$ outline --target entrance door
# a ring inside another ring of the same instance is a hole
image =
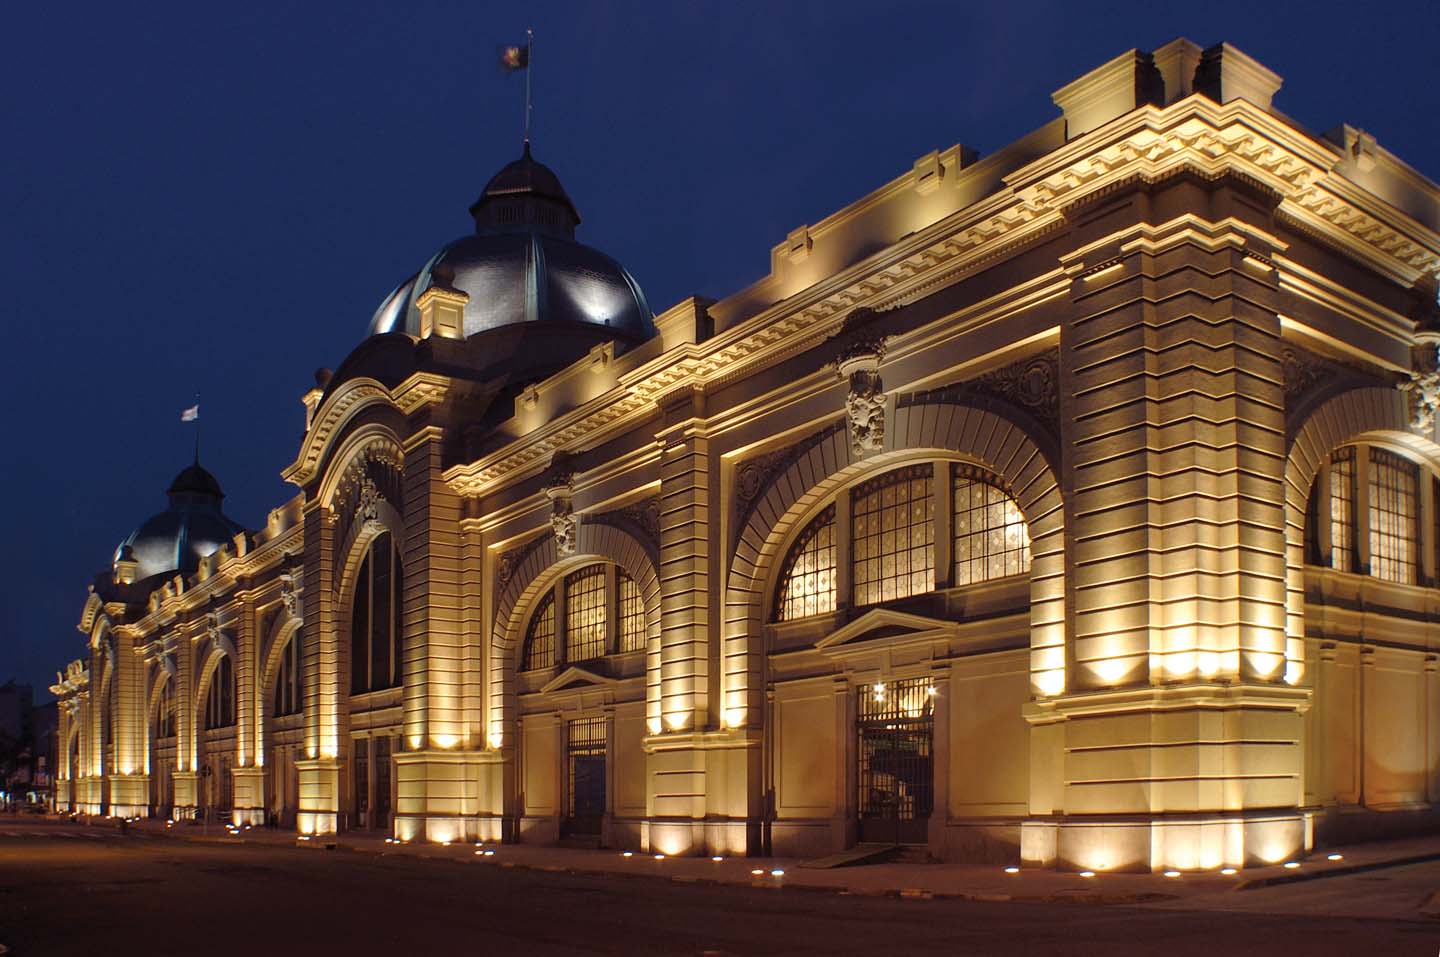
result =
[[[586,718],[567,722],[566,754],[568,769],[568,802],[565,832],[574,835],[599,836],[606,807],[606,738],[604,718]]]
[[[859,840],[866,842],[923,844],[928,841],[928,824],[933,808],[933,694],[927,680],[918,679],[861,686],[857,703]]]

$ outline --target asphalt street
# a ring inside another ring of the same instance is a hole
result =
[[[1427,916],[1425,889],[1440,882],[1440,864],[1146,906],[1060,903],[984,903],[948,900],[911,900],[685,883],[644,877],[586,876],[508,868],[480,859],[462,861],[258,845],[227,846],[68,825],[32,824],[0,822],[0,941],[14,956],[136,955],[517,954],[1140,954],[1418,954],[1440,953],[1440,921]]]

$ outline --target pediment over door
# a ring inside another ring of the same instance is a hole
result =
[[[840,659],[850,659],[951,642],[958,634],[958,623],[884,608],[875,608],[847,623],[817,643],[816,650],[829,657]]]
[[[580,692],[599,689],[607,689],[617,684],[616,679],[604,676],[577,666],[570,666],[540,688],[540,694],[550,694],[572,692]]]

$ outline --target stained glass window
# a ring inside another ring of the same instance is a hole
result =
[[[617,571],[618,597],[618,616],[620,652],[643,651],[646,646],[646,627],[644,606],[639,587],[629,575],[623,571]]]
[[[546,595],[532,617],[525,641],[522,670],[534,670],[552,667],[555,662],[555,645],[556,629],[554,599],[552,595]]]
[[[834,611],[836,606],[835,510],[833,504],[813,520],[792,546],[782,570],[777,603],[777,620],[786,621]]]
[[[1371,448],[1370,453],[1368,492],[1370,505],[1368,509],[1371,574],[1377,578],[1398,583],[1413,584],[1417,582],[1418,530],[1418,467],[1404,458],[1383,449]]]
[[[955,473],[953,487],[954,523],[954,585],[961,586],[1021,574],[1028,571],[1030,563],[1030,541],[1026,521],[1015,501],[986,475],[968,466],[958,466]]]
[[[566,614],[566,658],[570,663],[601,657],[605,654],[606,611],[604,566],[596,565],[584,569],[567,577],[565,584]]]
[[[1330,512],[1331,532],[1331,566],[1342,571],[1354,571],[1356,566],[1355,545],[1355,448],[1343,448],[1333,453],[1331,464]]]
[[[872,605],[930,591],[934,589],[934,498],[932,494],[932,466],[925,464],[897,469],[856,487],[851,497],[854,601],[856,606]]]

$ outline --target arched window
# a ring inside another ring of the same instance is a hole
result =
[[[618,572],[619,595],[619,616],[620,652],[645,651],[647,637],[644,605],[639,587],[629,575],[622,570]]]
[[[233,666],[228,653],[220,659],[211,678],[206,698],[204,728],[208,730],[229,727],[235,723]]]
[[[173,679],[164,677],[157,708],[156,719],[156,735],[157,739],[173,738],[176,733],[176,704]]]
[[[986,475],[973,467],[961,466],[955,469],[953,481],[954,565],[954,585],[961,586],[1020,574],[1030,569],[1030,541],[1027,523],[1016,502]]]
[[[932,492],[933,466],[925,464],[895,470],[856,486],[851,495],[853,596],[855,605],[861,607],[894,600],[930,591],[934,589],[934,496]]]
[[[647,633],[644,603],[639,587],[630,576],[617,566],[609,563],[596,563],[560,578],[537,603],[530,617],[520,663],[521,670],[536,670],[593,660],[615,652],[644,651]]]
[[[303,707],[302,662],[299,653],[299,636],[297,632],[288,639],[281,655],[274,691],[272,714],[275,718],[300,713]]]
[[[782,569],[780,590],[777,599],[777,620],[786,621],[834,611],[836,606],[836,584],[835,509],[832,504],[810,523],[793,545]]]
[[[843,491],[798,534],[781,564],[774,600],[774,620],[790,621],[835,611],[844,585],[842,572],[848,571],[852,606],[867,607],[934,591],[944,578],[957,588],[1028,573],[1031,561],[1028,523],[1019,506],[993,474],[970,464],[938,465],[927,463],[891,470]],[[944,503],[947,535],[941,551],[944,567],[937,576],[936,503]],[[848,537],[837,523],[849,519]],[[842,554],[846,540],[849,554]]]
[[[1385,449],[1372,448],[1370,452],[1368,501],[1371,572],[1375,577],[1398,583],[1416,584],[1418,572],[1418,498],[1419,468],[1413,463]]]
[[[523,670],[533,670],[552,667],[555,661],[555,605],[553,595],[546,595],[533,615],[526,637],[522,666]]]
[[[566,618],[566,661],[575,662],[601,657],[605,654],[606,621],[605,580],[605,567],[596,565],[588,567],[567,577],[565,584]]]
[[[1305,557],[1308,562],[1352,573],[1364,573],[1389,582],[1412,585],[1421,584],[1423,535],[1433,536],[1432,548],[1440,548],[1440,510],[1436,506],[1440,481],[1414,461],[1383,447],[1362,443],[1336,449],[1316,476],[1307,508],[1305,535]]]
[[[401,637],[402,633],[402,573],[400,557],[389,533],[383,533],[371,542],[357,574],[351,608],[351,693],[358,694],[398,686],[402,681]]]

